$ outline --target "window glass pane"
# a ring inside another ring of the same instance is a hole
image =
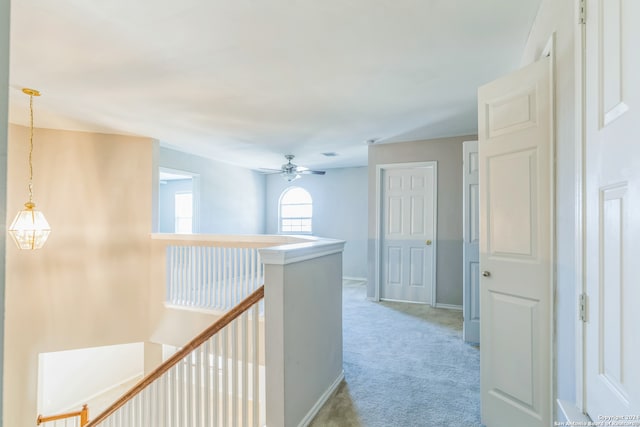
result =
[[[177,217],[192,217],[192,193],[175,193],[175,211]]]
[[[178,233],[185,234],[192,233],[192,219],[190,218],[177,218],[176,221],[176,228],[175,232]]]
[[[281,203],[284,204],[292,204],[296,203],[297,204],[304,203],[311,204],[312,200],[310,194],[305,190],[299,187],[295,187],[287,190],[286,189],[286,193],[282,196]]]
[[[280,215],[280,231],[284,233],[312,233],[312,200],[310,194],[304,189],[297,187],[289,188],[281,195],[279,211]]]
[[[174,198],[175,202],[175,233],[192,233],[193,200],[192,192],[183,192],[181,193],[176,193]]]
[[[283,218],[288,217],[294,217],[298,218],[303,217],[311,217],[312,209],[311,205],[306,204],[304,205],[282,205],[281,210],[281,215]]]

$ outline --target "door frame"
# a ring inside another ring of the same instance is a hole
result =
[[[575,301],[579,301],[582,294],[586,294],[587,285],[585,272],[586,260],[586,185],[586,134],[585,130],[586,122],[586,22],[577,24],[574,36],[575,62],[574,66],[576,123],[575,128],[576,135],[574,147],[575,151],[575,239],[574,244],[575,258],[574,273]],[[586,325],[579,316],[575,316],[575,380],[576,406],[578,411],[586,416],[585,412],[586,394],[586,372],[584,363],[586,347]]]
[[[469,254],[468,245],[470,242],[466,239],[471,236],[470,223],[471,218],[468,177],[469,173],[469,158],[467,155],[471,150],[467,151],[466,147],[471,144],[475,144],[475,153],[479,156],[479,140],[463,141],[463,199],[462,203],[463,215],[463,222],[462,226],[463,236],[462,240],[463,244],[463,303],[462,307],[463,315],[463,341],[469,343],[476,343],[480,344],[480,327],[478,323],[477,340],[470,340],[468,336],[469,325],[466,323],[471,321],[470,316],[472,310],[470,306],[472,300],[471,295],[473,291],[471,284],[472,277],[469,267]],[[478,305],[479,303],[480,292],[479,283],[480,278],[479,265],[479,239],[478,241]],[[478,221],[480,212],[479,203],[479,194],[478,192],[477,209]],[[479,169],[475,172],[479,175]],[[479,167],[479,158],[478,160],[478,169]],[[479,232],[479,223],[478,225],[478,234]]]
[[[434,191],[433,193],[434,227],[432,259],[431,303],[432,308],[436,306],[436,294],[437,284],[436,280],[437,260],[437,237],[438,209],[437,205],[438,195],[438,178],[437,161],[433,160],[429,161],[402,163],[380,164],[376,166],[375,191],[375,232],[374,236],[375,244],[374,271],[374,295],[373,300],[379,303],[380,299],[381,273],[382,275],[381,262],[381,255],[382,247],[381,242],[383,234],[382,231],[382,209],[383,171],[391,169],[421,168],[433,166],[434,170]]]

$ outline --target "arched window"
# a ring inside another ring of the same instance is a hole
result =
[[[304,234],[312,234],[312,199],[310,194],[302,188],[298,187],[290,187],[283,192],[280,197],[279,208],[279,230],[281,233]]]

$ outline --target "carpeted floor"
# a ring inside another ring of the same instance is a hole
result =
[[[421,305],[385,302],[377,303],[366,300],[365,284],[345,283],[343,294],[344,363],[345,380],[309,426],[316,427],[465,427],[480,426],[479,375],[479,350],[463,342],[461,338],[462,312],[435,308]]]

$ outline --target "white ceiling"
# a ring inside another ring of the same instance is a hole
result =
[[[148,136],[181,150],[248,167],[280,168],[286,153],[296,154],[296,163],[311,167],[331,168],[366,164],[367,139],[392,142],[476,133],[476,87],[516,68],[541,0],[46,0],[12,0],[10,122],[27,124],[29,99],[19,89],[30,86],[43,92],[35,101],[35,126]],[[322,152],[338,152],[336,157],[323,157]]]

